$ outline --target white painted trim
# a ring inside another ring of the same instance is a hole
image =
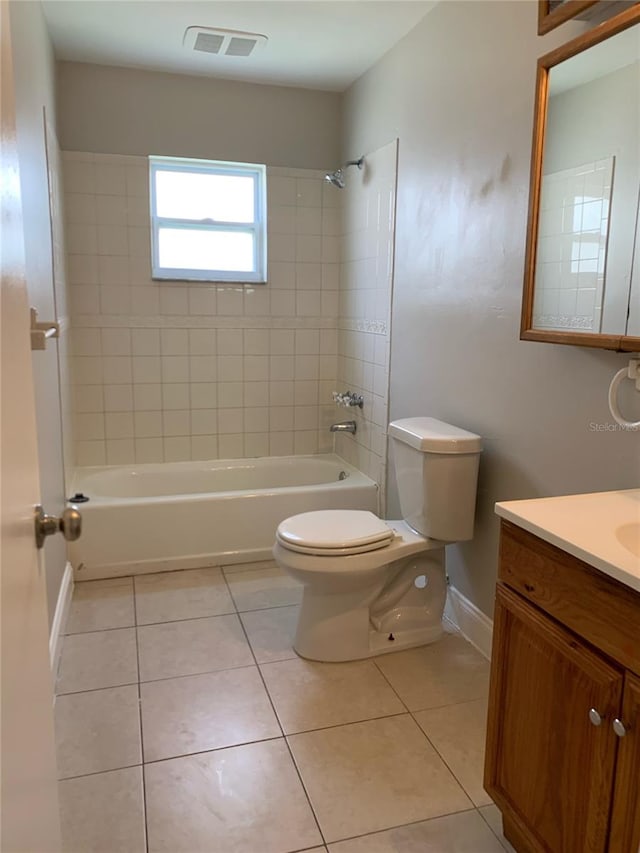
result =
[[[58,596],[54,617],[51,628],[49,644],[50,658],[51,669],[55,676],[57,669],[62,643],[63,633],[66,625],[74,587],[73,572],[71,564],[67,561],[62,579]]]
[[[445,616],[458,627],[463,636],[472,643],[485,658],[491,660],[491,652],[493,628],[493,621],[488,617],[454,587],[450,586],[448,590],[447,601],[445,611]]]

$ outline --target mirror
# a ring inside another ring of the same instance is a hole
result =
[[[640,5],[631,9],[539,59],[535,116],[521,339],[629,350],[640,349],[640,67]]]

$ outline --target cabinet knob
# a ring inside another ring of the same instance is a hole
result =
[[[619,718],[614,718],[612,725],[613,729],[616,735],[621,738],[627,734],[627,729],[624,724]]]
[[[600,726],[602,723],[602,718],[598,711],[594,708],[590,708],[588,716],[591,723],[595,726]]]

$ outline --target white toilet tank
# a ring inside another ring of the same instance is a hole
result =
[[[392,421],[388,428],[394,443],[395,468],[403,519],[416,531],[426,537],[449,542],[456,542],[471,539],[473,535],[479,457],[481,450],[481,438],[475,434],[432,418],[418,417]]]

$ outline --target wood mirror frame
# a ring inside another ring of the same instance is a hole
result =
[[[545,135],[547,115],[547,106],[550,68],[640,22],[640,3],[613,18],[543,56],[538,60],[532,150],[523,296],[520,339],[524,340],[583,346],[635,352],[640,350],[640,337],[624,335],[566,331],[557,331],[533,328],[533,309],[535,286],[536,255]]]
[[[563,23],[575,17],[592,6],[594,6],[600,0],[564,0],[564,2],[553,3],[552,0],[538,0],[538,35],[542,35],[547,33]]]

